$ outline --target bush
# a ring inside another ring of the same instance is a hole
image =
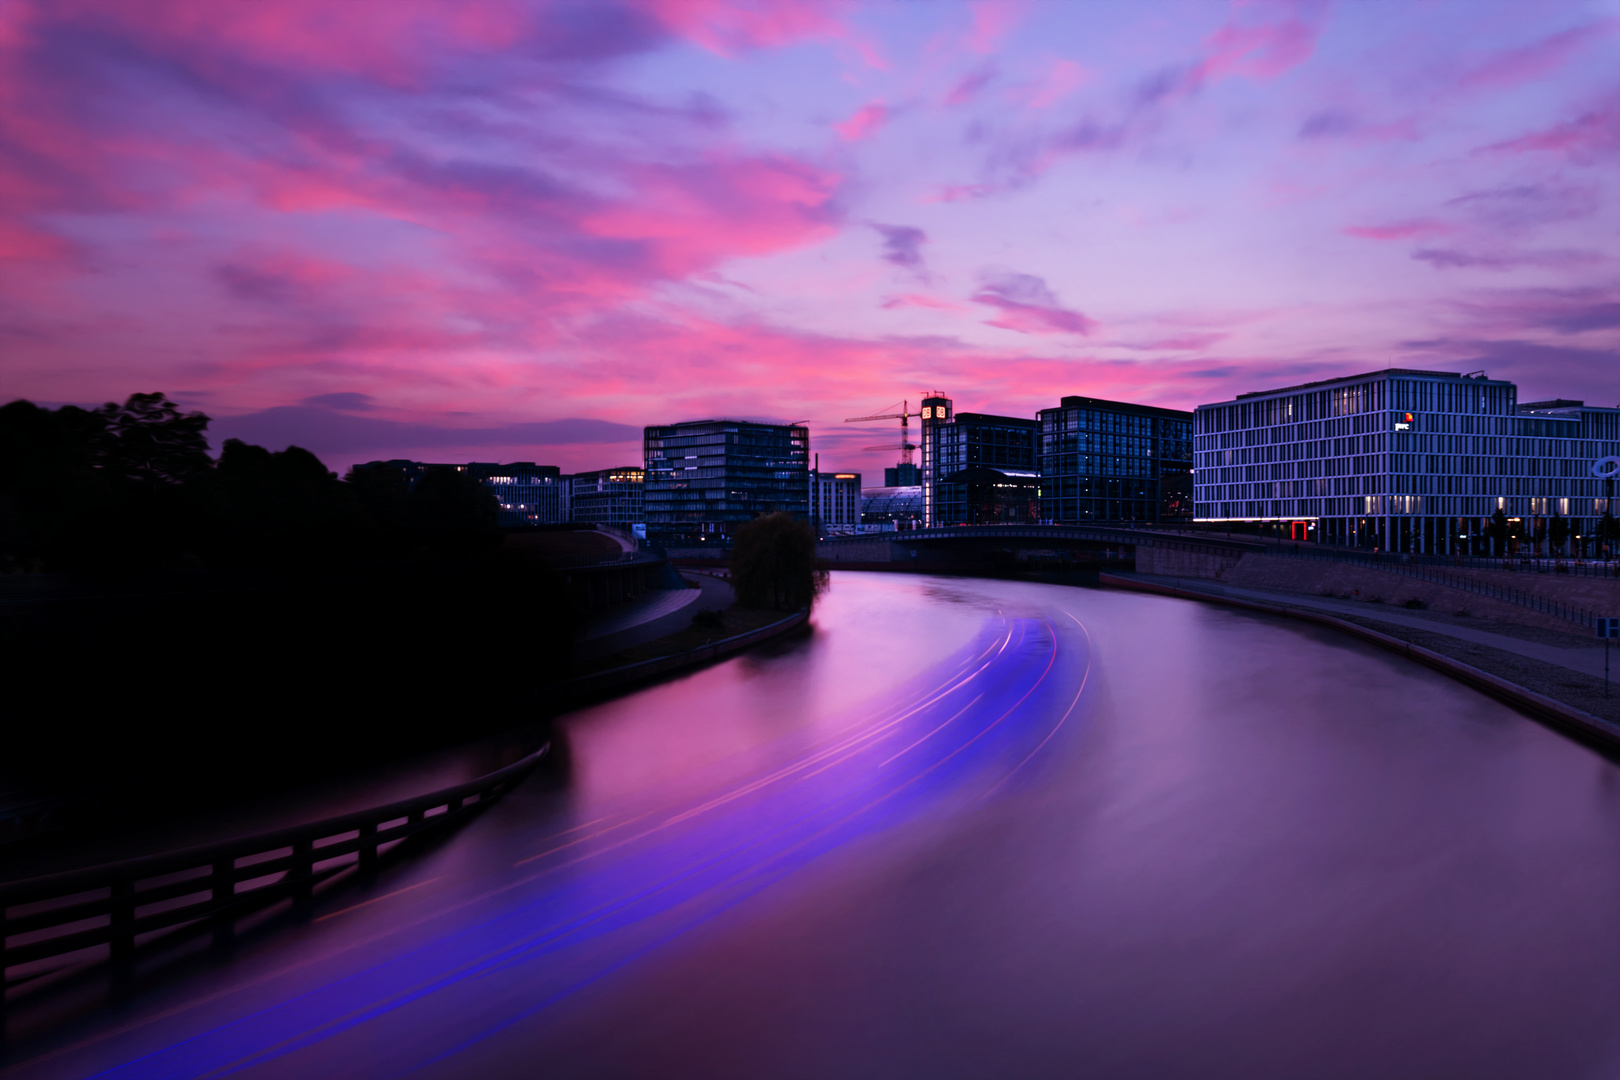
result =
[[[744,524],[736,533],[731,554],[731,579],[739,601],[744,606],[777,610],[795,610],[810,607],[816,596],[827,587],[828,572],[818,564],[815,555],[816,536],[808,523],[795,520],[787,513],[774,513]]]

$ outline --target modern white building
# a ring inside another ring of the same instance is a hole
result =
[[[1194,516],[1197,521],[1259,523],[1285,536],[1339,544],[1424,553],[1481,552],[1485,526],[1497,509],[1528,535],[1554,517],[1564,517],[1573,534],[1591,537],[1597,519],[1612,507],[1614,481],[1605,460],[1620,455],[1620,409],[1592,407],[1568,399],[1520,404],[1514,383],[1485,376],[1391,368],[1361,375],[1248,394],[1194,410]]]

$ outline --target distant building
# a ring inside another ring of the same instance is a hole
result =
[[[475,462],[455,467],[472,475],[494,493],[500,506],[499,525],[508,526],[555,524],[568,521],[570,510],[569,484],[556,466],[541,466],[529,461],[503,464]]]
[[[923,498],[921,485],[868,488],[863,491],[861,522],[866,529],[893,529],[903,531],[923,527]]]
[[[1194,499],[1197,520],[1249,523],[1284,536],[1394,551],[1490,554],[1485,531],[1492,514],[1501,509],[1512,532],[1529,542],[1560,516],[1581,546],[1592,538],[1597,519],[1614,506],[1614,473],[1620,470],[1620,409],[1589,407],[1578,401],[1558,400],[1519,404],[1515,383],[1484,376],[1406,369],[1391,369],[1249,394],[1196,408]]]
[[[1167,523],[1193,519],[1192,412],[1188,412],[1077,396],[1066,396],[1057,407],[1039,411],[1042,518],[1059,523],[1110,522]]]
[[[644,484],[645,470],[636,465],[575,474],[570,478],[570,521],[611,526],[628,532],[645,522]]]
[[[921,471],[918,465],[908,462],[884,469],[884,486],[891,488],[921,486]]]
[[[556,466],[539,466],[532,462],[455,464],[421,462],[402,459],[369,462],[354,468],[382,468],[396,471],[406,480],[408,490],[414,490],[416,484],[429,469],[444,468],[471,475],[492,491],[500,507],[498,524],[503,526],[553,524],[569,521],[569,485]]]
[[[862,520],[861,474],[852,472],[835,473],[812,470],[809,480],[809,517],[820,535],[835,535],[853,532]]]
[[[1040,480],[1037,457],[1040,427],[1036,420],[976,413],[955,413],[952,401],[939,395],[922,400],[922,486],[924,523],[928,526],[961,524],[1028,523],[1040,520]]]
[[[809,517],[809,435],[806,427],[719,419],[646,427],[644,431],[645,507],[648,540],[668,546],[725,545],[741,524],[768,513],[786,512],[801,520]]]

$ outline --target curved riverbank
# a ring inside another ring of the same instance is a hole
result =
[[[1271,603],[1105,574],[1099,576],[1104,586],[1220,604],[1268,614],[1280,615],[1330,628],[1404,656],[1443,673],[1512,706],[1538,720],[1612,752],[1620,751],[1620,726],[1606,720],[1418,644],[1334,616],[1280,603]]]

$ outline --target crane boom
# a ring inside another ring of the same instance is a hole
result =
[[[889,412],[845,419],[846,423],[894,419],[899,419],[901,423],[901,440],[899,447],[902,452],[902,463],[909,466],[913,464],[912,452],[916,447],[909,439],[908,423],[910,417],[920,417],[922,412],[909,410],[909,400],[901,401],[898,412]],[[882,448],[865,448],[869,450]]]

